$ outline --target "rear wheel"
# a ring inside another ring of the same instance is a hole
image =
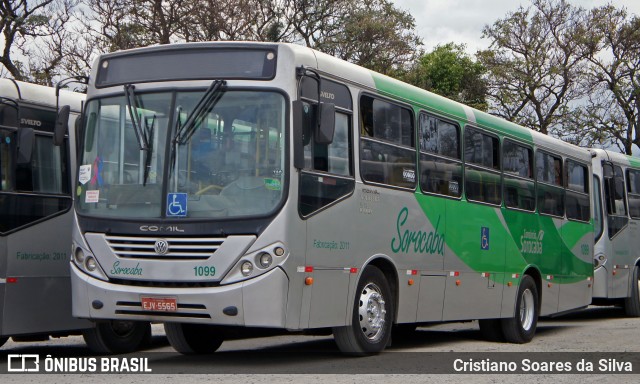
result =
[[[164,325],[166,336],[173,348],[178,352],[184,354],[210,354],[215,352],[220,346],[224,340],[220,331],[213,326],[204,324],[166,323]]]
[[[358,356],[363,356],[381,352],[390,341],[394,309],[394,305],[390,287],[383,273],[377,267],[369,266],[364,270],[357,287],[351,324],[347,326],[333,328],[334,338],[338,347],[343,353]]]
[[[631,281],[631,289],[630,296],[626,298],[624,303],[625,311],[626,315],[632,317],[640,317],[640,266],[635,266],[632,272]]]
[[[104,322],[97,323],[95,327],[84,331],[83,336],[86,343],[93,352],[99,354],[114,354],[127,353],[139,350],[146,344],[148,344],[151,338],[151,328],[150,323],[146,322],[128,321],[117,321],[113,320]]]
[[[525,275],[520,284],[516,300],[515,317],[501,320],[502,330],[506,341],[519,344],[526,343],[532,340],[535,334],[538,317],[538,293],[536,285],[532,277]]]

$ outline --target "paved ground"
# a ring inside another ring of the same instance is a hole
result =
[[[522,345],[489,342],[482,339],[476,322],[444,324],[420,328],[408,338],[395,338],[389,352],[379,356],[364,358],[347,358],[340,355],[330,336],[314,336],[292,335],[264,337],[226,341],[215,355],[191,359],[175,354],[164,336],[162,325],[154,325],[152,345],[142,355],[134,354],[128,356],[147,356],[155,375],[33,375],[29,374],[3,375],[2,383],[34,383],[38,382],[101,383],[127,382],[140,383],[210,382],[221,383],[316,383],[320,380],[329,383],[365,383],[374,382],[407,384],[429,382],[458,383],[462,382],[493,383],[512,381],[539,383],[608,383],[640,383],[640,375],[616,375],[598,373],[598,364],[601,359],[637,363],[636,372],[640,370],[640,319],[625,318],[622,309],[591,307],[585,310],[559,318],[543,320],[539,323],[535,339],[530,343]],[[581,375],[567,374],[504,374],[500,375],[472,374],[428,374],[449,369],[454,358],[464,361],[521,361],[527,357],[533,362],[570,360],[574,372],[576,367],[575,359],[584,359],[596,365],[594,373]],[[56,356],[91,356],[81,337],[68,337],[35,343],[16,343],[9,341],[2,349],[3,355],[33,353]],[[1,357],[0,372],[6,372],[6,357]]]

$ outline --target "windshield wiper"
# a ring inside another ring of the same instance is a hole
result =
[[[152,141],[154,133],[156,116],[155,113],[150,124],[147,119],[144,119],[144,130],[142,126],[140,114],[138,112],[140,108],[137,103],[134,90],[135,90],[135,86],[131,84],[126,84],[124,87],[127,104],[127,108],[132,122],[133,127],[140,149],[145,152],[144,158],[143,181],[143,186],[145,186],[148,178],[151,158],[151,154],[153,153],[153,146]]]
[[[175,144],[183,145],[186,144],[194,134],[196,129],[221,98],[226,81],[222,80],[214,80],[193,110],[187,117],[183,126],[181,123],[179,113],[176,122],[176,129],[174,139]]]
[[[172,140],[171,155],[171,167],[175,166],[176,149],[178,145],[183,145],[187,143],[195,133],[196,129],[206,117],[220,99],[224,91],[223,87],[227,84],[225,80],[214,80],[192,111],[187,117],[183,125],[180,116],[183,108],[179,105],[176,110],[177,117],[175,121],[174,130],[174,135]]]

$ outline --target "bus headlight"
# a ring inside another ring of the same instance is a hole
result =
[[[85,256],[85,255],[83,251],[80,247],[76,247],[74,254],[75,260],[77,264],[81,264],[84,262]]]
[[[224,285],[234,283],[245,280],[249,278],[255,278],[270,271],[279,266],[285,263],[289,255],[289,251],[283,243],[277,242],[251,251],[239,258],[234,266],[224,277],[220,284]]]
[[[247,261],[246,260],[243,264],[242,262],[241,271],[242,275],[247,276],[251,275],[251,274],[253,270],[253,265],[251,262]]]
[[[94,258],[90,256],[88,257],[87,258],[85,264],[86,269],[91,272],[94,272],[97,268],[97,264],[95,258]]]
[[[271,255],[268,253],[261,253],[259,259],[260,266],[263,268],[268,268],[271,264],[273,259]]]

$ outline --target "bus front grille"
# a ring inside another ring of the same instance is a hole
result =
[[[104,237],[114,254],[121,258],[140,259],[169,260],[201,260],[208,259],[217,251],[224,241],[224,238],[191,238],[187,237],[171,238],[144,237],[122,236],[114,236],[110,235]]]

